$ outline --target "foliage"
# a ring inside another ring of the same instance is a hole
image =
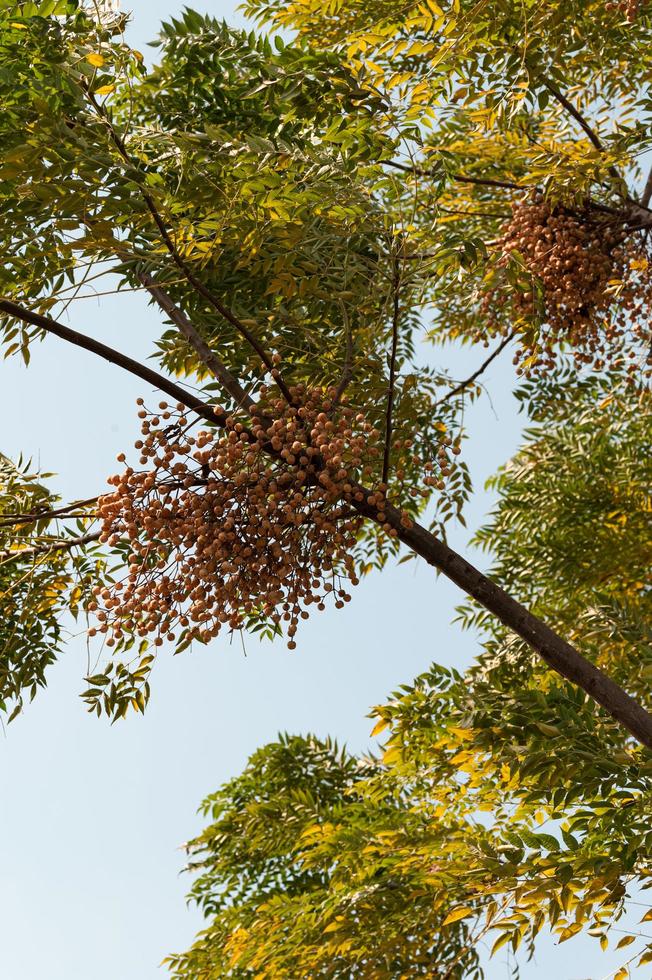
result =
[[[487,312],[481,301],[484,291],[497,285],[502,298],[492,306],[493,332],[516,327],[524,345],[525,370],[542,358],[541,313],[532,317],[513,305],[513,297],[538,291],[541,282],[516,254],[501,271],[500,229],[517,207],[539,192],[553,205],[563,204],[575,217],[610,217],[626,239],[628,223],[649,220],[649,210],[641,211],[626,182],[639,176],[639,159],[650,148],[650,101],[646,83],[649,70],[650,13],[643,4],[634,25],[628,22],[617,7],[602,0],[512,3],[507,0],[471,0],[364,3],[338,0],[325,5],[315,0],[248,0],[244,8],[261,22],[295,30],[316,49],[339,48],[362,86],[388,100],[397,126],[416,123],[411,140],[404,139],[393,163],[403,168],[402,200],[414,202],[412,238],[428,249],[435,340],[447,335],[468,340],[487,337]]]
[[[490,933],[492,949],[525,947],[531,954],[537,933],[549,926],[561,942],[586,929],[606,947],[610,940],[627,949],[633,965],[651,961],[652,946],[618,924],[629,895],[652,883],[652,839],[648,818],[652,792],[652,763],[623,738],[616,725],[595,714],[589,700],[533,661],[530,654],[487,618],[475,617],[490,634],[476,665],[464,675],[435,666],[374,711],[376,733],[386,739],[382,757],[355,757],[313,737],[286,737],[257,751],[242,774],[203,803],[209,827],[189,845],[190,868],[199,874],[191,892],[209,922],[189,952],[169,958],[176,977],[387,976],[437,975],[463,978],[479,975],[478,942]],[[650,431],[650,403],[620,389],[600,398],[605,386],[587,383],[578,405],[576,384],[557,380],[537,408],[537,422],[520,451],[498,477],[499,502],[490,522],[477,538],[496,555],[495,576],[548,612],[565,630],[582,629],[583,644],[648,693],[652,653],[649,635],[649,587],[622,575],[622,555],[649,564],[649,456],[632,451]],[[545,474],[546,495],[533,497],[534,474]]]
[[[189,9],[162,26],[153,66],[124,40],[125,14],[74,0],[8,1],[0,7],[0,334],[5,354],[29,362],[31,346],[49,331],[130,371],[176,400],[171,412],[141,407],[140,461],[108,477],[117,494],[63,505],[35,473],[0,459],[0,706],[15,714],[61,649],[68,614],[112,618],[115,657],[100,662],[83,695],[90,709],[114,718],[145,709],[156,651],[149,649],[149,621],[172,626],[170,596],[191,606],[201,641],[223,626],[291,637],[324,583],[310,574],[310,541],[355,579],[418,540],[446,547],[415,521],[424,515],[441,539],[451,518],[462,520],[471,487],[463,456],[464,413],[489,362],[508,349],[525,383],[517,394],[532,423],[522,450],[494,480],[500,503],[475,542],[495,555],[494,578],[644,702],[650,702],[650,413],[651,177],[642,184],[641,162],[650,147],[650,9],[634,2],[436,0],[247,0],[247,11],[291,40],[238,31]],[[435,667],[374,712],[387,737],[383,758],[358,759],[326,740],[286,737],[258,752],[244,772],[205,804],[212,826],[190,847],[198,877],[193,893],[211,921],[191,950],[169,961],[177,977],[479,976],[478,941],[493,930],[494,948],[531,946],[545,925],[563,940],[586,928],[606,943],[632,886],[650,881],[650,758],[588,695],[533,658],[514,617],[498,625],[487,602],[462,608],[461,621],[483,630],[483,652],[464,676]],[[58,322],[79,296],[141,290],[161,313],[156,373]],[[441,364],[449,340],[494,350],[468,379],[455,381]],[[175,651],[186,648],[192,634],[164,632]],[[638,964],[652,958],[635,944]]]
[[[378,165],[392,153],[397,138],[376,122],[384,101],[361,88],[339,57],[232,31],[217,21],[187,11],[181,20],[162,26],[160,62],[148,73],[141,54],[126,47],[120,36],[122,19],[98,21],[70,4],[67,15],[39,16],[17,9],[2,20],[3,57],[13,68],[0,82],[3,111],[3,161],[0,172],[4,294],[42,313],[62,311],[107,275],[112,288],[142,289],[143,276],[151,276],[245,388],[258,393],[268,371],[256,350],[242,341],[243,330],[255,330],[259,344],[281,359],[287,382],[317,386],[346,382],[348,405],[364,413],[380,435],[385,429],[389,345],[394,331],[391,483],[408,513],[416,514],[432,496],[433,478],[422,479],[445,441],[459,443],[461,433],[456,401],[440,401],[446,373],[421,364],[415,349],[422,278],[403,257],[405,238],[385,200],[386,173]],[[170,323],[158,343],[159,360],[166,371],[203,384],[207,399],[228,397],[182,332]],[[107,701],[88,695],[91,708],[105,702],[115,714],[137,705],[132,677],[144,666],[138,658],[132,666],[116,661],[106,664],[89,690],[102,691],[112,682],[114,695]],[[433,521],[438,527],[459,514],[471,488],[465,464],[453,457],[446,481],[438,486]],[[358,547],[362,569],[381,566],[397,546],[373,525],[366,525]],[[42,332],[15,319],[5,320],[6,353],[29,357],[29,348]],[[194,276],[234,314],[225,319],[194,286]],[[130,650],[133,638],[125,635],[118,652]],[[393,297],[401,295],[398,316],[392,318]],[[373,477],[379,481],[382,451]],[[180,275],[176,255],[188,275]]]
[[[72,561],[67,543],[75,540],[75,536],[65,529],[58,533],[48,516],[58,501],[42,483],[50,474],[34,474],[21,459],[16,465],[0,454],[0,708],[8,713],[10,721],[20,711],[25,695],[32,699],[39,688],[45,686],[45,669],[55,660],[63,642],[61,618],[65,610],[76,614],[88,580],[93,577],[93,563],[90,557],[78,556]]]

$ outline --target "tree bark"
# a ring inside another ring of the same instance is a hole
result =
[[[225,413],[215,414],[212,408],[193,395],[163,376],[116,350],[77,331],[67,327],[54,319],[37,313],[6,299],[0,299],[0,312],[13,318],[30,324],[95,354],[135,375],[194,411],[211,422],[223,425],[226,417]]]
[[[536,616],[452,549],[422,526],[416,523],[408,529],[402,525],[400,512],[388,504],[385,508],[386,519],[397,531],[399,539],[409,548],[439,570],[468,595],[472,597],[527,643],[551,668],[581,688],[595,701],[603,707],[633,735],[635,739],[652,750],[652,716],[605,673],[588,660]],[[373,517],[377,510],[364,502],[354,503],[354,507],[366,516]]]

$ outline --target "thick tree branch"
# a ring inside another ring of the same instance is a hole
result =
[[[250,412],[255,411],[255,403],[240,385],[236,379],[204,340],[191,322],[156,281],[152,276],[144,272],[137,272],[138,277],[155,301],[186,338],[198,354],[202,362],[211,372],[224,390],[233,400],[238,408],[243,408]]]
[[[152,196],[146,189],[139,185],[139,191],[160,233],[166,248],[175,264],[182,272],[191,286],[228,322],[238,331],[264,363],[288,403],[292,405],[292,397],[269,353],[265,350],[251,330],[197,278],[180,254],[171,236]],[[110,137],[123,160],[131,167],[135,166],[123,140],[119,135],[106,111],[86,85],[82,83],[85,93],[96,112],[108,128]]]
[[[647,208],[649,205],[652,198],[652,166],[651,166],[643,192],[640,203],[642,207]]]
[[[476,371],[463,381],[458,384],[452,389],[434,403],[433,407],[439,405],[455,396],[463,391],[479,377],[500,354],[515,336],[515,331],[511,331],[503,340],[499,345],[485,360]]]
[[[388,503],[385,507],[385,519],[397,532],[398,537],[406,546],[444,574],[460,588],[498,618],[503,624],[519,636],[554,670],[581,688],[629,731],[634,738],[648,748],[652,750],[652,716],[637,702],[603,672],[505,591],[422,526],[416,523],[408,529],[402,525],[400,512]],[[365,516],[377,520],[376,508],[367,504],[366,500],[354,503],[355,508]],[[364,490],[365,499],[370,493]]]
[[[496,616],[507,627],[523,639],[553,669],[580,687],[595,701],[601,705],[642,744],[652,750],[652,716],[611,679],[501,588],[425,528],[415,523],[410,528],[403,525],[401,512],[387,502],[382,523],[389,523],[404,544],[444,574],[467,594]],[[87,350],[121,367],[170,395],[201,416],[219,424],[225,425],[225,413],[215,416],[212,408],[163,377],[122,354],[49,318],[28,310],[8,300],[0,300],[0,312],[38,327]],[[364,517],[380,524],[378,509],[367,502],[372,492],[362,487],[355,489],[363,499],[352,501],[354,508]],[[71,540],[79,545],[80,538]],[[16,554],[25,556],[25,551]]]
[[[0,313],[34,326],[93,353],[135,375],[173,398],[209,421],[222,426],[226,423],[226,413],[221,411],[216,414],[214,408],[163,376],[116,350],[79,332],[65,326],[52,318],[37,313],[6,299],[0,299]]]

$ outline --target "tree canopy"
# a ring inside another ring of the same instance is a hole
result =
[[[353,756],[329,740],[287,735],[257,751],[242,774],[203,802],[208,828],[189,845],[190,866],[198,875],[190,894],[208,918],[207,928],[187,953],[169,958],[174,977],[320,977],[481,976],[479,944],[532,954],[539,931],[550,928],[561,943],[585,929],[604,946],[618,945],[632,970],[652,961],[652,945],[644,923],[652,919],[644,888],[652,886],[652,840],[649,823],[652,788],[652,760],[632,749],[614,724],[604,725],[587,697],[531,660],[526,647],[472,607],[461,610],[466,622],[481,621],[485,638],[477,663],[465,675],[436,665],[373,710],[374,732],[385,742],[380,756]],[[501,497],[490,522],[476,537],[496,555],[493,574],[553,616],[560,629],[579,632],[594,657],[603,658],[645,696],[652,670],[649,591],[639,579],[622,576],[622,554],[649,568],[649,455],[638,452],[649,436],[649,409],[594,382],[565,400],[541,403],[522,449],[497,478]],[[586,535],[585,561],[577,561],[577,534]],[[549,492],[540,505],[542,472]]]
[[[530,943],[546,923],[565,939],[586,927],[606,942],[631,884],[649,875],[650,663],[650,250],[651,16],[646,3],[562,0],[415,2],[335,0],[248,0],[244,8],[266,33],[238,31],[188,8],[162,27],[152,65],[125,41],[126,14],[74,0],[10,1],[0,6],[0,318],[4,354],[29,360],[32,346],[49,333],[140,378],[145,386],[133,419],[141,434],[93,499],[64,502],[50,489],[52,477],[0,456],[0,706],[15,717],[62,649],[62,622],[82,615],[101,662],[83,694],[90,710],[116,718],[145,709],[159,648],[177,651],[242,629],[295,646],[302,619],[350,600],[358,579],[396,559],[423,558],[467,594],[460,618],[484,637],[477,664],[463,676],[437,667],[375,711],[388,739],[382,758],[357,759],[330,742],[291,736],[260,750],[244,773],[205,804],[213,824],[191,848],[202,871],[194,892],[212,921],[191,951],[170,961],[177,976],[386,976],[475,976],[479,936],[498,929],[495,945]],[[446,544],[449,522],[462,522],[472,486],[465,460],[465,408],[483,395],[482,374],[500,356],[511,356],[521,382],[515,394],[532,422],[521,451],[495,478],[498,508],[474,541],[495,557],[488,577]],[[141,291],[161,314],[155,369],[62,323],[69,306],[88,292]],[[445,366],[447,340],[478,350],[478,367],[461,382]]]

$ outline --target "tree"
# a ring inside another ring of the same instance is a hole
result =
[[[349,0],[248,0],[250,14],[296,35],[292,41],[239,32],[189,10],[163,26],[155,65],[124,43],[125,16],[68,0],[4,3],[0,15],[1,330],[7,356],[23,356],[47,333],[130,372],[159,393],[156,404],[137,408],[143,435],[95,499],[61,503],[43,475],[2,459],[0,517],[0,701],[13,716],[43,683],[68,614],[89,616],[89,636],[109,652],[83,695],[90,709],[116,718],[145,708],[158,647],[208,643],[222,630],[293,638],[312,607],[343,606],[358,578],[399,555],[421,557],[456,582],[471,601],[462,615],[487,637],[477,666],[464,677],[436,668],[376,712],[389,735],[383,760],[357,760],[328,742],[294,738],[260,750],[244,774],[207,803],[214,824],[194,846],[202,871],[195,891],[211,920],[207,935],[171,965],[178,976],[406,975],[474,975],[481,931],[498,929],[496,944],[531,942],[547,921],[565,938],[586,927],[602,936],[620,912],[629,883],[649,877],[649,633],[649,420],[652,181],[638,170],[650,140],[650,15],[644,4],[524,0],[359,4]],[[512,467],[497,478],[502,503],[479,541],[497,554],[493,578],[482,574],[445,544],[446,524],[462,517],[471,487],[463,456],[464,406],[480,395],[485,366],[509,350],[524,382],[518,394],[536,426]],[[157,371],[61,322],[69,303],[100,284],[105,291],[141,290],[162,314]],[[415,341],[425,329],[434,344],[450,338],[482,349],[477,369],[462,382],[422,358]]]
[[[456,582],[532,647],[553,668],[587,691],[645,745],[652,745],[652,720],[644,707],[543,622],[457,555],[434,532],[461,510],[470,486],[460,454],[464,402],[477,394],[474,378],[457,386],[415,358],[414,344],[424,303],[434,304],[433,337],[513,341],[524,373],[541,378],[561,349],[577,367],[611,365],[637,386],[647,379],[647,192],[636,202],[624,182],[645,143],[646,17],[629,26],[614,10],[559,3],[535,13],[536,41],[511,54],[521,22],[510,5],[483,3],[481,15],[421,5],[406,21],[389,2],[376,25],[354,7],[323,17],[312,4],[259,8],[312,34],[315,44],[244,35],[190,11],[162,28],[160,61],[150,72],[121,38],[124,17],[51,1],[5,6],[0,38],[7,73],[2,77],[3,297],[0,303],[8,352],[28,358],[30,345],[47,331],[111,361],[173,397],[157,409],[142,409],[141,463],[112,477],[113,493],[50,514],[60,528],[44,538],[40,512],[27,554],[10,556],[11,576],[21,577],[27,565],[89,555],[97,578],[58,596],[57,609],[81,602],[116,655],[90,682],[89,707],[118,716],[147,702],[153,645],[206,642],[222,628],[294,633],[308,605],[348,601],[346,583],[406,545]],[[162,375],[66,327],[50,314],[107,275],[113,288],[145,289],[167,322],[158,347]],[[606,136],[601,112],[604,98],[635,114]],[[20,548],[27,521],[16,512],[4,521],[5,551]],[[204,383],[201,398],[171,379],[173,374]],[[70,542],[68,518],[82,509],[82,532]],[[416,522],[430,500],[435,512],[430,531]],[[580,109],[562,92],[562,85],[573,86]],[[632,59],[625,78],[618,67],[625,54]],[[588,32],[581,53],[576,46],[579,28]],[[438,121],[435,101],[449,105]]]
[[[435,666],[374,710],[375,732],[386,741],[380,757],[351,755],[331,741],[288,735],[256,751],[243,773],[203,802],[208,828],[188,846],[191,870],[198,874],[190,895],[205,913],[207,926],[187,953],[169,957],[174,977],[470,977],[480,976],[479,943],[533,953],[538,932],[550,927],[560,943],[586,929],[606,948],[610,941],[623,950],[620,975],[652,961],[652,945],[646,924],[652,917],[644,889],[652,886],[652,835],[648,821],[652,791],[652,762],[633,748],[612,719],[603,724],[587,697],[533,661],[526,648],[476,606],[462,611],[467,622],[480,620],[486,639],[476,665],[464,675]],[[536,394],[536,423],[521,450],[498,477],[499,505],[476,539],[496,555],[493,576],[554,619],[557,628],[581,634],[592,654],[645,696],[652,667],[649,590],[637,573],[649,567],[652,538],[649,518],[650,454],[639,453],[650,434],[650,403],[595,380],[579,388],[573,377]],[[622,554],[628,554],[630,575],[622,573]]]

